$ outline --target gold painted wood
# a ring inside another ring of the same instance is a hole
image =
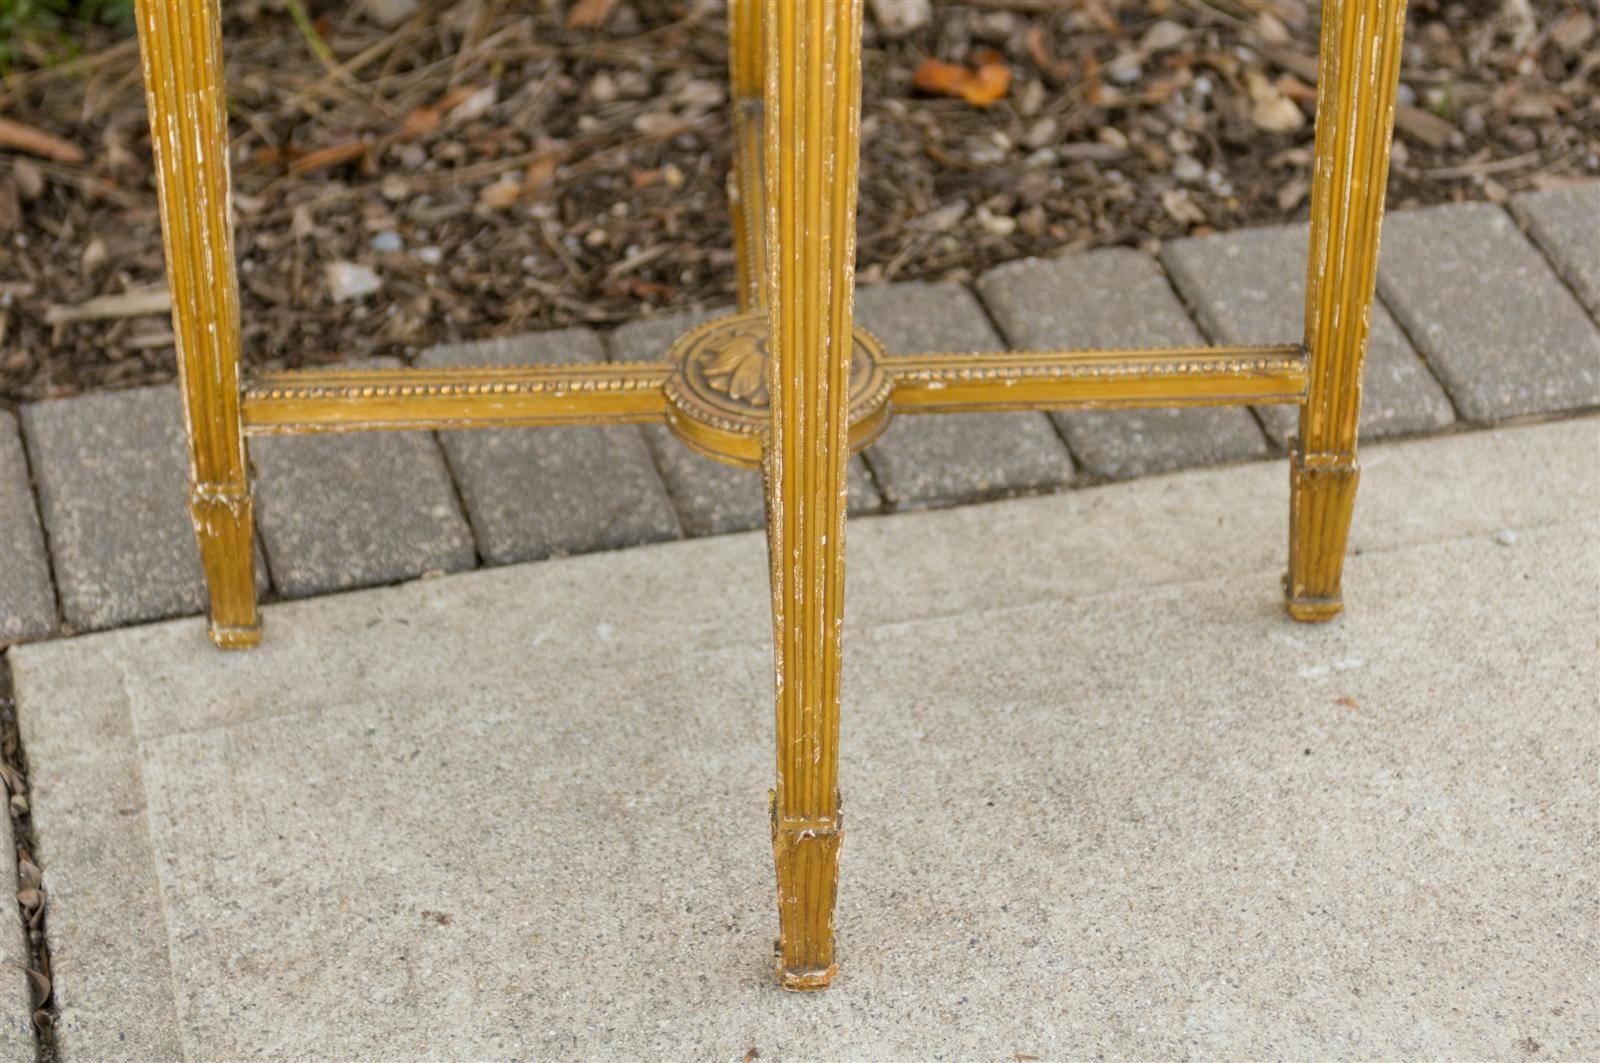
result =
[[[251,435],[582,424],[669,423],[684,442],[714,460],[745,467],[759,467],[767,416],[765,320],[751,341],[714,349],[706,344],[746,315],[736,315],[699,325],[678,340],[666,362],[431,369],[328,369],[281,371],[254,376],[243,388],[241,409],[245,432]],[[850,416],[852,452],[870,444],[885,428],[886,404],[898,413],[953,413],[998,410],[1236,404],[1295,404],[1305,400],[1308,361],[1296,345],[909,355],[886,355],[871,334],[856,329],[858,355]],[[743,378],[760,381],[754,394],[739,391]]]
[[[1300,403],[1306,394],[1307,362],[1300,346],[1270,346],[905,355],[888,357],[884,363],[895,385],[890,400],[894,413],[947,413],[1043,409]]]
[[[664,363],[615,363],[600,365],[552,365],[520,367],[284,371],[257,376],[244,388],[242,409],[246,431],[252,434],[283,434],[392,429],[453,428],[663,422],[666,414],[664,387],[670,368]]]
[[[730,37],[730,71],[734,142],[733,165],[727,181],[737,266],[739,310],[764,309],[766,255],[764,170],[762,163],[762,109],[763,77],[762,0],[731,0],[729,7]]]
[[[765,12],[765,161],[771,432],[765,467],[775,646],[777,780],[771,803],[780,928],[776,949],[777,974],[786,989],[824,989],[835,973],[833,924],[841,828],[837,782],[848,448],[848,387],[852,330],[860,94],[861,0],[766,1]]]
[[[1285,591],[1289,614],[1302,621],[1328,620],[1342,610],[1341,577],[1359,471],[1356,455],[1362,368],[1368,339],[1405,18],[1405,0],[1334,0],[1323,7],[1304,344],[1311,354],[1308,396],[1301,410],[1299,437],[1291,453],[1291,508],[1289,562]]]
[[[240,389],[237,287],[233,271],[218,0],[136,0],[191,459],[191,508],[210,590],[212,638],[223,647],[251,646],[260,638],[253,584],[253,524],[243,436],[369,430],[665,422],[691,447],[729,464],[762,463],[766,496],[775,650],[776,781],[771,808],[780,926],[776,962],[780,982],[790,989],[823,989],[836,971],[833,922],[841,828],[837,783],[847,455],[881,432],[890,415],[1031,409],[1285,403],[1300,405],[1300,434],[1291,456],[1291,529],[1286,598],[1295,619],[1326,620],[1340,609],[1340,577],[1357,482],[1356,432],[1399,63],[1404,0],[1326,0],[1324,16],[1304,344],[952,354],[888,354],[852,322],[859,125],[861,0],[730,0],[730,53],[736,164],[729,180],[742,312],[690,330],[665,362],[424,370],[325,370],[267,373]]]
[[[209,629],[212,640],[223,649],[257,645],[261,636],[254,586],[253,512],[239,405],[239,302],[233,250],[227,128],[218,0],[137,0],[136,11],[184,409],[190,453],[190,508],[209,592]]]
[[[764,310],[750,310],[714,319],[695,327],[678,340],[668,354],[674,370],[666,385],[667,423],[682,442],[700,454],[729,465],[761,468],[770,437],[768,313]],[[864,330],[856,327],[850,361],[849,406],[849,446],[852,453],[869,445],[887,427],[892,380],[882,367],[885,358],[879,340]]]

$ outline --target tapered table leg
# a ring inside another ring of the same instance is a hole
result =
[[[1356,455],[1362,366],[1368,339],[1404,25],[1405,0],[1331,0],[1323,6],[1305,339],[1310,355],[1309,397],[1301,410],[1299,434],[1292,453],[1289,569],[1285,587],[1288,610],[1296,620],[1329,620],[1342,609],[1341,577],[1359,472]]]
[[[254,586],[253,516],[239,403],[239,304],[233,252],[227,132],[218,0],[138,0],[136,11],[158,187],[163,236],[190,454],[190,507],[210,596],[210,634],[222,648],[244,648],[259,643],[260,629]]]
[[[780,923],[776,962],[779,978],[787,989],[825,988],[835,971],[833,920],[841,826],[837,779],[848,445],[847,400],[851,344],[860,94],[861,0],[767,0],[765,7],[765,181],[767,201],[770,433],[764,459],[775,637],[777,777],[771,805]]]

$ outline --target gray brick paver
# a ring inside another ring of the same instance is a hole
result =
[[[126,391],[98,393],[28,405],[22,408],[22,423],[33,459],[42,517],[47,528],[64,620],[71,629],[90,630],[202,612],[207,602],[198,549],[187,508],[187,456],[181,403],[175,386],[159,386]],[[266,589],[265,570],[257,553],[257,584]]]
[[[1167,243],[1160,254],[1176,286],[1213,342],[1235,344],[1299,343],[1303,333],[1309,226],[1296,225],[1252,229]],[[1375,304],[1363,380],[1361,436],[1368,438],[1433,431],[1448,426],[1456,418],[1448,397],[1382,304]],[[1291,406],[1267,406],[1256,409],[1272,440],[1280,443],[1298,431],[1297,409]]]
[[[1071,457],[1045,415],[1035,412],[896,416],[883,435],[865,454],[888,501],[897,508],[955,503],[996,495],[1058,487],[1072,479]],[[998,352],[1004,346],[972,292],[960,285],[912,282],[857,290],[855,319],[882,341],[890,353]]]
[[[1584,408],[1600,403],[1600,331],[1543,256],[1502,209],[1485,203],[1466,203],[1395,213],[1385,219],[1378,283],[1382,297],[1446,387],[1463,416],[1476,422]]]
[[[17,419],[10,411],[0,409],[0,647],[45,636],[56,628],[56,608],[48,558]]]
[[[490,563],[503,564],[672,539],[679,535],[678,520],[639,428],[582,426],[448,431],[438,433],[456,479],[483,558]],[[587,329],[569,329],[483,342],[437,347],[423,353],[417,363],[423,366],[513,365],[604,362],[606,352],[597,334]]]
[[[1587,181],[1579,184],[1531,193],[1514,198],[1510,204],[1513,213],[1532,238],[1552,260],[1564,278],[1595,317],[1600,321],[1600,181]]]
[[[999,266],[979,278],[978,289],[1012,346],[1023,348],[1145,347],[1204,343],[1153,258],[1135,250],[1115,248],[1046,261],[1028,260]],[[1258,425],[1247,410],[1236,407],[1197,407],[1171,409],[1075,410],[1052,413],[1081,468],[1098,477],[1121,479],[1198,465],[1240,461],[1267,456],[1269,449]]]
[[[461,513],[443,456],[431,432],[370,432],[349,434],[259,438],[251,441],[250,454],[257,473],[255,484],[257,521],[276,588],[287,597],[298,597],[413,578],[431,571],[458,571],[475,567],[476,555],[469,525]],[[355,366],[394,366],[396,361],[379,359]]]
[[[763,491],[759,471],[724,465],[692,452],[666,428],[651,426],[644,431],[678,513],[684,532],[691,537],[737,532],[765,526]],[[611,332],[606,341],[611,360],[648,361],[663,359],[674,339],[705,320],[730,312],[729,308],[683,312],[631,322]],[[849,505],[851,514],[871,514],[881,509],[881,499],[858,455],[849,462]]]
[[[463,517],[442,453],[427,434],[403,433],[255,440],[258,524],[284,594],[310,594],[472,566],[476,547],[495,563],[759,527],[764,519],[759,474],[710,462],[680,445],[666,429],[616,427],[441,433],[469,513]],[[1363,435],[1425,432],[1451,423],[1451,403],[1479,422],[1600,404],[1600,334],[1584,309],[1600,314],[1600,182],[1520,196],[1511,206],[1527,237],[1504,211],[1483,203],[1392,213],[1386,226],[1364,396]],[[178,392],[170,386],[84,396],[24,406],[20,416],[37,479],[37,518],[15,425],[0,413],[0,643],[46,635],[56,626],[43,524],[68,629],[94,629],[202,611],[206,597],[186,505],[186,457]],[[1053,412],[1071,456],[1035,414],[900,418],[871,450],[872,476],[858,457],[850,463],[852,513],[900,506],[957,501],[1067,482],[1074,460],[1093,477],[1116,478],[1266,455],[1268,444],[1247,412],[1237,408]],[[1011,348],[1147,346],[1202,341],[1155,262],[1137,251],[1111,248],[1056,260],[1009,263],[980,277],[977,288]],[[1276,227],[1177,241],[1161,253],[1174,281],[1216,343],[1276,342],[1298,335],[1303,305],[1305,227]],[[996,349],[1001,343],[972,293],[959,286],[911,283],[858,291],[858,319],[895,351]],[[420,360],[431,365],[662,357],[682,330],[721,311],[684,313],[632,322],[600,342],[583,329],[435,349]],[[1293,430],[1292,410],[1260,411],[1272,436]]]

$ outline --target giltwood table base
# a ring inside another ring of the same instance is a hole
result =
[[[1300,407],[1299,434],[1292,451],[1287,609],[1299,621],[1327,621],[1341,610],[1341,572],[1357,480],[1356,430],[1398,74],[1405,0],[1325,0],[1323,17],[1305,333],[1301,342],[1270,346],[935,355],[889,352],[852,322],[860,97],[861,0],[729,0],[736,163],[729,184],[739,265],[740,312],[690,331],[665,363],[424,370],[326,370],[270,373],[242,383],[218,0],[136,0],[191,459],[191,508],[209,589],[211,637],[221,648],[249,648],[261,639],[253,579],[253,516],[244,440],[251,434],[661,422],[703,455],[764,470],[774,623],[777,758],[771,810],[780,928],[775,961],[780,982],[790,989],[823,989],[835,972],[833,917],[842,822],[837,785],[847,459],[896,416],[994,410],[1282,403]]]

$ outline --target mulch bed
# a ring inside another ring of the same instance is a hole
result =
[[[431,344],[570,325],[606,326],[655,310],[731,302],[735,285],[723,179],[729,163],[725,17],[720,3],[683,0],[584,0],[576,5],[522,0],[307,0],[297,21],[294,0],[230,0],[225,4],[245,347],[252,366],[291,367],[413,351]],[[1318,5],[1304,0],[993,0],[935,5],[928,24],[891,30],[895,4],[872,0],[867,15],[859,256],[861,281],[967,279],[1001,261],[1305,218],[1311,151]],[[0,221],[0,398],[9,403],[173,378],[171,327],[159,308],[162,263],[136,46],[128,34],[90,28],[77,35],[78,57],[57,62],[61,42],[31,41],[0,91]],[[1593,0],[1412,0],[1391,204],[1398,207],[1509,195],[1600,174],[1600,51]],[[930,58],[1010,78],[994,102],[925,93],[914,82]],[[86,300],[129,293],[103,318],[83,320]]]

